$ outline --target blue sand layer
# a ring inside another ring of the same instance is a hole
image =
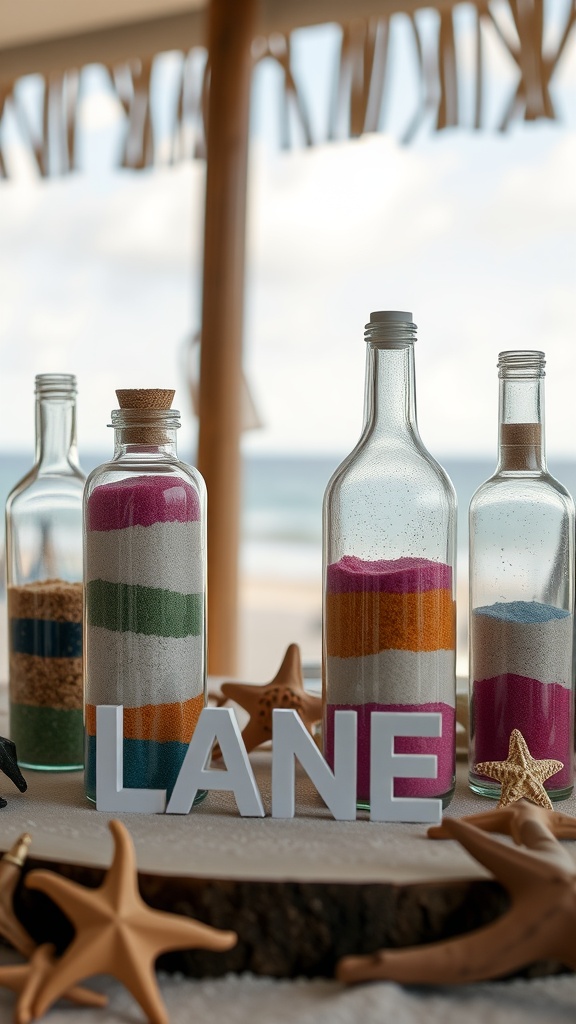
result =
[[[165,789],[170,796],[188,748],[188,744],[172,741],[160,742],[156,741],[125,738],[123,742],[123,776],[124,788],[140,788]],[[96,736],[86,736],[85,782],[86,794],[90,800],[95,800],[96,792]]]
[[[10,622],[10,648],[12,652],[43,657],[69,657],[73,658],[82,656],[82,622],[62,622],[31,618],[12,618]]]
[[[513,601],[511,602],[497,602],[488,606],[482,606],[474,609],[474,615],[483,615],[497,619],[522,624],[530,624],[541,623],[556,619],[563,619],[570,615],[569,611],[544,603],[533,601]]]

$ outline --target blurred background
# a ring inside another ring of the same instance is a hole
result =
[[[321,508],[323,491],[333,470],[358,439],[363,414],[364,326],[372,309],[410,309],[419,328],[416,355],[418,416],[423,441],[452,477],[459,498],[459,672],[466,672],[467,508],[470,496],[496,465],[497,354],[502,348],[543,348],[547,358],[547,439],[550,470],[576,493],[574,385],[576,378],[576,33],[570,33],[553,73],[548,65],[549,106],[533,116],[519,86],[516,26],[507,2],[490,4],[495,20],[483,25],[482,124],[477,123],[477,12],[473,4],[458,4],[452,12],[458,111],[451,124],[438,124],[438,96],[422,94],[426,79],[415,40],[437,54],[440,17],[432,8],[390,18],[379,107],[358,139],[337,113],[336,71],[343,82],[345,27],[331,22],[290,32],[290,75],[298,98],[286,105],[286,61],[280,40],[255,39],[249,154],[244,370],[250,403],[243,439],[239,676],[257,682],[273,677],[288,642],[300,642],[306,663],[319,665],[321,644]],[[43,120],[45,79],[32,73],[19,79],[0,123],[4,178],[0,183],[0,499],[33,463],[34,374],[70,371],[78,376],[79,453],[86,472],[109,456],[113,445],[109,422],[116,387],[174,387],[183,422],[178,445],[181,459],[196,461],[198,353],[201,318],[205,169],[200,121],[173,118],[184,74],[190,95],[200,96],[207,52],[199,45],[187,55],[173,51],[156,55],[151,67],[149,116],[154,127],[154,152],[143,170],[119,165],[129,129],[120,81],[101,65],[89,64],[78,74],[73,168],[66,167]],[[531,3],[544,14],[543,54],[555,54],[573,17],[570,0]],[[42,165],[32,144],[46,132]]]

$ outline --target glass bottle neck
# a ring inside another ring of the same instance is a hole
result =
[[[546,470],[544,435],[544,376],[517,378],[501,378],[499,384],[499,460],[497,472],[542,472]]]
[[[176,430],[163,427],[150,428],[146,425],[145,432],[140,428],[130,427],[116,427],[114,431],[114,460],[125,458],[136,461],[148,462],[152,461],[177,460]]]
[[[368,343],[367,356],[365,402],[364,433],[383,436],[397,436],[403,433],[417,433],[415,388],[414,351],[412,343],[387,347]]]
[[[63,472],[70,468],[79,469],[76,429],[76,405],[74,397],[58,396],[47,397],[39,395],[36,400],[36,441],[35,462],[41,472]]]

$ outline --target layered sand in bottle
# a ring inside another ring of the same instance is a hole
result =
[[[87,692],[86,715],[88,793],[94,789],[96,706],[101,703],[124,704],[124,785],[172,789],[204,703],[203,568],[199,499],[194,487],[179,478],[160,475],[136,476],[96,487],[88,499],[86,558],[87,649]]]
[[[328,762],[333,764],[334,713],[338,710],[355,710],[358,718],[358,800],[369,801],[370,717],[372,711],[403,712],[438,712],[442,718],[442,735],[438,738],[401,738],[396,741],[396,753],[437,754],[439,775],[433,780],[401,779],[395,780],[395,796],[439,797],[452,790],[455,766],[455,608],[452,596],[452,573],[450,565],[419,558],[368,561],[345,555],[339,562],[329,565],[327,570],[325,691],[326,695],[325,752]]]
[[[572,616],[568,611],[540,602],[513,601],[496,603],[474,609],[471,622],[472,664],[473,681],[471,715],[471,729],[475,763],[494,760],[503,760],[507,757],[510,734],[514,728],[521,731],[534,758],[563,761],[564,769],[545,782],[546,789],[557,790],[572,786],[573,774]]]

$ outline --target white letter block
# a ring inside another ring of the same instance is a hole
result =
[[[220,790],[233,792],[241,815],[263,817],[265,813],[256,781],[245,748],[234,712],[231,708],[204,708],[194,731],[167,808],[167,813],[189,813],[198,790]],[[206,767],[210,760],[212,747],[218,741],[227,770],[210,769]]]
[[[376,821],[419,822],[436,823],[441,820],[442,809],[441,800],[426,798],[398,798],[393,795],[395,778],[413,778],[432,779],[437,777],[437,755],[395,754],[394,749],[395,737],[440,737],[442,733],[442,722],[440,713],[422,712],[371,712],[370,797],[370,819]]]
[[[123,706],[113,705],[98,705],[96,710],[96,810],[112,812],[164,813],[166,800],[166,791],[141,788],[123,788]]]
[[[334,759],[334,773],[330,769],[311,736],[295,711],[291,709],[273,709],[272,787],[272,816],[278,818],[293,818],[295,813],[295,759],[297,758],[336,820],[354,820],[356,816],[356,765],[357,717],[355,711],[335,712]]]

